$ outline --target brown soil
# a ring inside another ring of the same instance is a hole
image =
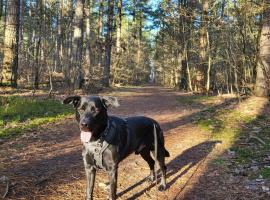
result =
[[[113,94],[119,98],[121,107],[110,111],[110,113],[120,116],[146,115],[155,119],[160,123],[165,133],[165,144],[171,155],[166,161],[168,168],[167,177],[168,189],[164,192],[158,192],[154,184],[148,183],[145,179],[149,173],[147,165],[140,156],[131,155],[120,164],[119,170],[118,189],[119,199],[234,199],[253,199],[254,195],[241,186],[243,180],[232,177],[209,164],[214,157],[224,151],[222,144],[210,140],[210,134],[197,128],[192,119],[204,106],[195,107],[179,105],[176,99],[189,94],[172,91],[174,90],[158,87],[144,87],[142,88],[123,88]],[[6,199],[52,199],[57,200],[67,199],[71,200],[84,199],[86,183],[84,169],[81,154],[81,146],[78,127],[73,118],[69,116],[66,120],[44,126],[37,130],[6,142],[0,146],[0,176],[6,175],[10,180],[10,189]],[[93,199],[106,199],[108,192],[101,184],[109,181],[106,173],[98,171]],[[222,100],[214,104],[223,104]]]

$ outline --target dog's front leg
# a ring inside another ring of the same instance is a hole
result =
[[[86,167],[85,171],[86,169],[87,185],[86,196],[86,200],[92,200],[94,186],[96,171],[97,170],[93,167]]]
[[[110,185],[110,194],[109,199],[112,200],[116,200],[117,183],[117,181],[118,169],[116,168],[112,169],[109,173]]]

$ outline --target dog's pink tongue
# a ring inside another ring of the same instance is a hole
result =
[[[90,141],[92,134],[92,132],[89,132],[81,131],[81,141],[85,143]]]

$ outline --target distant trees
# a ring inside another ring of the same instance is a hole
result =
[[[257,95],[265,95],[269,87],[269,73],[266,66],[268,53],[266,49],[269,18],[268,14],[269,2],[262,0],[251,1],[207,0],[196,0],[192,1],[182,0],[172,1],[162,0],[156,1],[120,0],[0,0],[0,43],[3,47],[0,56],[2,83],[16,85],[17,79],[20,85],[36,88],[43,87],[49,84],[51,89],[59,83],[73,89],[90,89],[103,86],[107,87],[113,84],[139,84],[148,82],[150,73],[155,74],[155,82],[179,89],[205,93],[239,93],[254,90]],[[259,88],[265,88],[264,92]]]
[[[253,88],[257,74],[261,71],[256,72],[256,66],[258,58],[257,52],[261,47],[257,45],[261,27],[260,24],[261,16],[265,8],[269,7],[269,1],[235,1],[223,0],[215,1],[211,0],[193,1],[189,1],[181,0],[176,2],[163,0],[159,5],[159,9],[156,12],[157,16],[156,19],[159,23],[160,29],[156,38],[155,61],[157,68],[159,82],[161,82],[166,85],[196,92],[210,92],[231,93],[250,92]],[[178,81],[176,71],[180,71],[180,82]]]

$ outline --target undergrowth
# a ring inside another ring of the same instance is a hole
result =
[[[46,123],[53,122],[63,118],[68,115],[72,113],[72,109],[69,107],[56,100],[48,99],[40,99],[30,98],[15,96],[11,96],[7,97],[0,97],[0,138],[6,138],[14,136],[19,134],[27,130],[30,130],[36,128],[41,125]]]
[[[270,122],[270,114],[268,109],[269,105],[260,105],[261,101],[257,102],[252,100],[246,102],[244,101],[240,104],[234,102],[235,106],[231,106],[230,102],[221,106],[214,105],[206,107],[200,112],[198,112],[194,118],[195,124],[201,129],[210,132],[213,140],[221,140],[227,149],[234,153],[233,158],[229,162],[233,162],[236,167],[245,166],[252,168],[252,166],[259,166],[257,170],[251,170],[247,174],[251,177],[257,177],[270,178],[270,130],[269,126]],[[189,96],[189,100],[183,98],[183,103],[190,103],[191,107],[193,105],[204,104],[208,97],[199,97],[195,96]],[[214,165],[222,166],[226,165],[226,162],[221,156],[213,161]],[[219,97],[210,97],[214,99]],[[258,112],[251,112],[254,111],[258,110]]]

